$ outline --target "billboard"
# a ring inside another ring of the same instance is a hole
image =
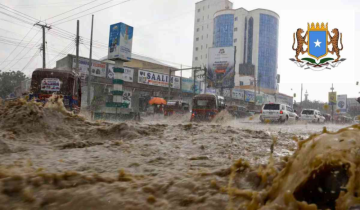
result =
[[[133,79],[134,69],[125,67],[123,67],[124,69],[124,73],[120,74],[122,75],[122,78],[121,79],[128,82],[133,82]],[[108,67],[108,72],[107,77],[110,79],[114,79],[114,71],[113,69],[115,66],[111,64],[109,64]]]
[[[347,95],[338,95],[337,98],[337,110],[338,110],[342,113],[346,113],[347,109]]]
[[[181,85],[182,92],[193,93],[194,89],[194,80],[186,78],[182,78],[181,81],[182,84]],[[195,92],[196,94],[200,94],[199,85],[200,87],[200,81],[196,81],[195,88]]]
[[[96,61],[92,60],[92,62],[91,75],[94,76],[106,78],[106,63],[103,63],[99,61]],[[89,67],[89,59],[81,58],[79,58],[79,70],[82,79],[85,79],[86,75],[90,74],[89,73],[88,71]],[[73,69],[76,69],[76,58],[73,58]]]
[[[208,72],[207,76],[211,87],[224,88],[234,88],[235,62],[235,51],[234,47],[220,47],[218,48],[209,48],[208,59]]]
[[[144,70],[139,70],[138,73],[138,83],[139,83],[156,86],[167,87],[168,87],[169,76],[170,75],[153,72],[148,71]],[[170,84],[171,82],[171,87],[176,89],[180,89],[180,77],[172,76],[171,75]]]
[[[244,90],[238,89],[232,89],[232,98],[237,99],[244,100],[244,94],[245,96]]]
[[[122,96],[123,103],[129,104],[128,108],[131,108],[131,104],[132,92],[131,88],[124,88],[123,93],[123,98]]]
[[[245,92],[245,101],[248,102],[255,102],[255,96],[254,92],[246,91]]]
[[[328,96],[329,101],[329,105],[336,105],[336,92],[329,92],[329,98]]]
[[[109,42],[108,49],[108,59],[111,60],[117,60],[130,61],[131,59],[132,46],[133,32],[133,27],[127,25],[123,23],[117,23],[110,26]]]

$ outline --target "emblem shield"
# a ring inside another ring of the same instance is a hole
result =
[[[316,24],[316,28],[314,23],[311,24],[311,28],[309,22],[308,25],[308,54],[312,57],[319,59],[327,55],[328,53],[328,45],[327,41],[328,33],[328,25],[326,22],[326,27],[323,22],[320,27],[319,23]]]

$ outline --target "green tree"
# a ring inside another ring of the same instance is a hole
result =
[[[25,74],[23,72],[19,71],[0,71],[0,98],[6,98],[6,96],[13,92],[15,87],[19,86],[23,80],[24,81],[27,78]]]

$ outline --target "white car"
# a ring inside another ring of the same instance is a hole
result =
[[[300,119],[303,121],[317,123],[324,123],[325,121],[325,117],[321,115],[320,111],[319,110],[311,109],[303,109],[301,113]]]
[[[298,119],[298,116],[290,106],[284,104],[272,103],[268,103],[270,104],[265,104],[262,109],[260,117],[261,122],[265,122],[267,121],[272,122],[274,121],[279,122],[294,121]]]

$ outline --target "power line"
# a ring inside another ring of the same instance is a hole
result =
[[[21,59],[22,59],[27,55],[28,55],[30,51],[34,49],[35,46],[36,47],[35,45],[32,49],[31,47],[24,55]],[[39,43],[42,38],[41,36],[40,38],[36,43],[36,45]],[[9,69],[10,69],[16,65],[18,63],[14,63]],[[23,48],[23,50],[17,55],[21,55],[25,48]],[[34,39],[39,32],[33,37]]]
[[[15,48],[6,58],[2,63],[1,61],[0,67],[2,65],[4,61],[5,61],[12,55],[22,42],[28,35],[32,30],[34,28],[32,27],[23,38]],[[30,43],[29,41],[28,44]]]
[[[77,9],[83,7],[92,3],[96,1],[97,1],[99,0],[95,0],[90,2],[85,4],[84,4],[80,6],[65,12],[58,15],[56,15],[52,17],[46,19],[45,21],[49,20],[62,15],[68,13]]]
[[[110,7],[106,7],[102,9],[89,13],[79,17],[76,17],[76,18],[65,21],[55,24],[55,25],[59,25],[70,21],[84,17],[91,14],[94,14],[101,11],[111,8],[116,6],[127,2],[131,1],[133,0],[126,0],[124,1],[114,5],[108,6]],[[63,20],[73,16],[75,16],[76,15],[72,15],[72,16],[70,16],[66,18],[63,19]],[[85,11],[79,12],[81,13],[87,11],[86,9]],[[51,23],[53,24],[56,22]],[[58,22],[60,21],[55,21]],[[112,1],[114,0],[110,0]]]
[[[61,52],[50,61],[49,60],[48,64],[52,64],[55,59],[62,54],[66,54],[66,52],[70,51],[72,48],[74,43],[72,42],[70,42]]]
[[[32,21],[37,20],[37,19],[25,14],[26,13],[23,13],[7,6],[3,4],[0,3],[0,6],[4,7],[2,8],[8,10],[8,11],[12,10],[11,12],[15,13],[16,14],[17,12],[17,15],[24,17],[28,19],[30,19],[30,21]],[[9,9],[6,9],[7,8]],[[31,20],[32,19],[34,20]]]
[[[27,64],[22,68],[21,73],[25,68],[25,67],[29,65],[34,59],[36,56],[40,51],[36,51],[32,58],[27,62],[29,63],[25,63]]]

